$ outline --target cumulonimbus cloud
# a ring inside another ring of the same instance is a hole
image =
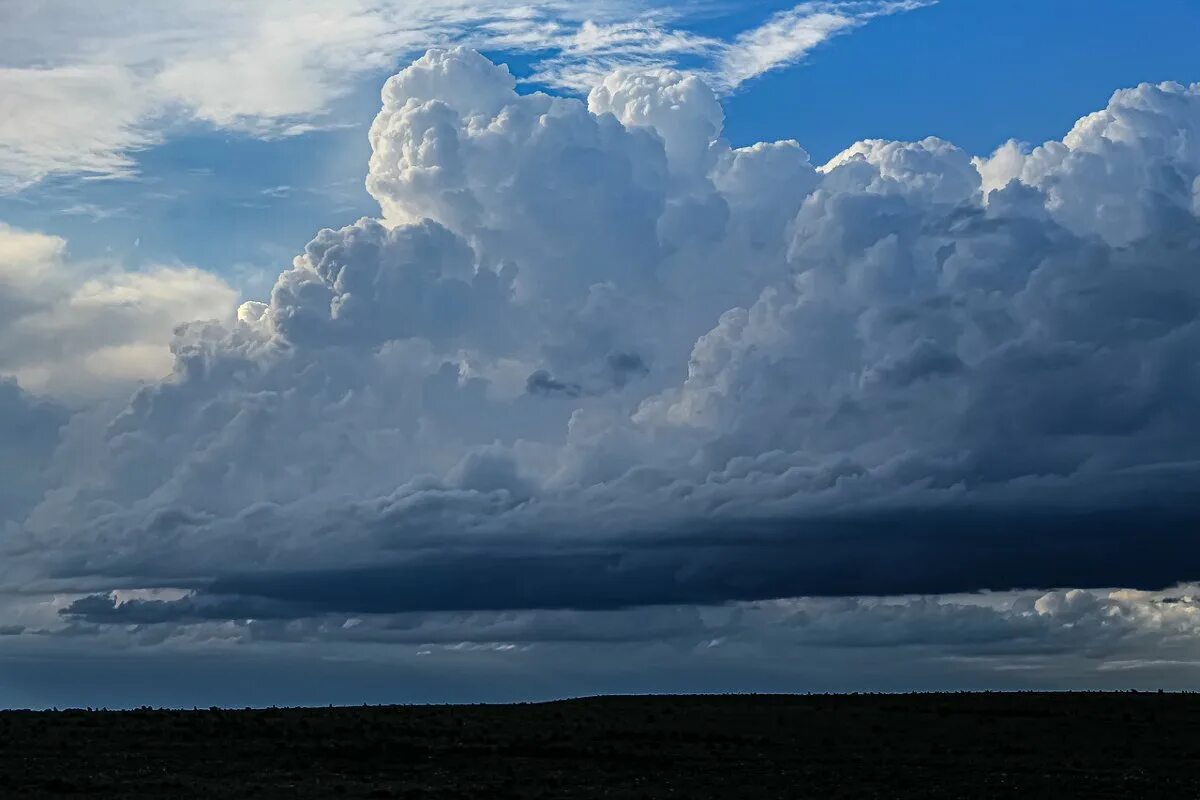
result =
[[[614,73],[587,100],[519,93],[508,70],[463,48],[430,51],[384,85],[366,184],[382,216],[317,234],[262,301],[243,304],[238,321],[188,324],[174,338],[174,374],[139,391],[115,417],[65,427],[43,501],[7,539],[6,563],[57,586],[97,589],[185,588],[186,597],[124,608],[102,594],[64,610],[67,617],[103,623],[148,613],[151,621],[519,609],[602,612],[641,605],[715,604],[801,595],[931,593],[1060,585],[1157,587],[1197,577],[1190,546],[1200,514],[1194,494],[1200,435],[1193,418],[1200,391],[1200,219],[1200,85],[1159,84],[1124,90],[1060,141],[975,159],[947,141],[860,142],[819,168],[794,141],[733,148],[721,139],[722,107],[704,81],[668,68]]]

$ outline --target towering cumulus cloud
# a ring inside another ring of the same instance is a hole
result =
[[[1158,589],[1199,576],[1197,477],[1200,463],[1200,85],[1145,85],[1116,93],[1107,108],[1081,120],[1064,140],[975,159],[947,141],[861,141],[820,167],[792,140],[734,149],[722,139],[723,109],[701,79],[668,69],[610,74],[583,101],[517,92],[510,72],[467,49],[433,50],[385,83],[366,184],[382,216],[318,234],[277,280],[268,301],[244,303],[235,322],[192,323],[177,331],[171,377],[143,387],[117,415],[64,426],[41,503],[5,537],[9,569],[77,592],[61,617],[82,624],[344,619],[421,612],[526,610],[604,614],[639,606],[701,606],[803,596],[890,595],[1065,586]],[[1022,614],[1113,614],[1074,595],[1048,595]],[[10,388],[0,392],[41,424],[45,415]],[[155,600],[121,593],[157,587],[178,590]]]

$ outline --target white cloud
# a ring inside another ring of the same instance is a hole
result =
[[[16,229],[0,224],[0,307],[6,312],[0,326],[0,375],[16,378],[24,388],[75,400],[129,391],[140,382],[158,380],[170,371],[172,362],[170,343],[177,325],[197,319],[230,319],[238,295],[216,276],[194,268],[159,266],[137,272],[126,272],[103,265],[70,263],[66,255],[66,242],[58,237]]]
[[[938,0],[867,0],[847,2],[805,2],[774,15],[762,25],[738,35],[723,51],[714,70],[714,82],[718,86],[729,91],[757,76],[798,62],[819,45],[831,38],[857,28],[878,17],[933,5]]]
[[[612,72],[596,85],[588,95],[588,110],[593,114],[613,113],[626,128],[640,127],[654,131],[663,141],[669,164],[677,172],[688,172],[705,167],[710,144],[718,138],[724,119],[723,111],[711,89],[698,77],[670,69],[631,70],[626,68]]]
[[[0,192],[14,191],[55,173],[77,173],[99,177],[123,177],[135,173],[134,151],[158,139],[146,124],[158,107],[154,98],[132,73],[120,66],[101,65],[89,66],[69,65],[52,67],[0,68]]]
[[[1114,245],[1127,243],[1155,232],[1153,227],[1163,221],[1163,211],[1174,208],[1194,209],[1197,185],[1195,181],[1200,172],[1200,123],[1191,112],[1200,86],[1169,82],[1116,91],[1106,108],[1080,119],[1062,141],[1047,142],[1026,154],[1012,141],[1000,147],[990,158],[976,161],[981,173],[988,177],[989,189],[1015,178],[1046,193],[1046,206],[1055,219],[1080,235],[1099,235]],[[1164,162],[1171,163],[1171,169],[1163,169]]]
[[[66,243],[62,238],[35,232],[25,231],[0,223],[0,274],[6,284],[35,284],[44,278],[47,271],[65,255]]]
[[[587,19],[575,30],[562,31],[555,42],[557,53],[539,61],[531,80],[551,86],[565,88],[584,94],[596,86],[610,73],[620,68],[646,70],[655,67],[668,67],[685,57],[708,61],[726,45],[721,40],[667,27],[663,21],[650,17],[634,21],[600,24]]]

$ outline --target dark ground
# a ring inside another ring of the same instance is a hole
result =
[[[606,698],[514,706],[388,707],[238,711],[0,712],[0,797],[185,798],[749,798],[1200,798],[1200,694],[1083,694],[1008,694],[682,697]]]

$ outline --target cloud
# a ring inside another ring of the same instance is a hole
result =
[[[21,514],[4,538],[4,589],[54,594],[57,607],[19,620],[29,630],[155,646],[171,639],[505,644],[568,640],[638,641],[642,625],[665,641],[744,654],[763,648],[915,645],[977,658],[1130,657],[1156,642],[1155,625],[1187,631],[1194,606],[1156,591],[1197,577],[1195,484],[1200,438],[1192,419],[1200,390],[1198,158],[1188,133],[1200,124],[1200,86],[1148,84],[1120,92],[1062,141],[977,159],[945,140],[858,142],[818,169],[795,141],[734,148],[721,139],[722,108],[702,80],[672,69],[616,70],[584,100],[518,91],[513,74],[466,47],[432,50],[387,81],[373,125],[367,183],[381,216],[318,232],[260,302],[177,329],[170,376],[146,383],[115,414],[97,405],[69,419],[54,410],[39,429],[56,431],[41,486],[25,490]],[[48,294],[66,264],[61,240],[9,230],[0,247],[12,298],[47,297],[38,313],[71,347],[59,362],[4,329],[4,351],[61,364],[86,363],[109,331],[141,331],[133,341],[155,341],[182,308],[219,309],[231,296],[188,270],[109,274]],[[121,593],[171,589],[170,597]],[[33,401],[10,386],[20,409]]]
[[[573,536],[560,526],[540,535],[493,531],[488,538],[439,530],[437,537],[422,536],[418,528],[452,518],[459,526],[480,529],[479,511],[497,513],[494,506],[447,515],[453,501],[445,497],[439,512],[410,519],[402,541],[364,561],[361,557],[370,540],[352,527],[364,522],[389,535],[388,525],[411,511],[377,519],[342,521],[340,542],[356,541],[354,553],[302,557],[266,556],[273,569],[232,563],[188,542],[171,541],[169,547],[187,555],[168,567],[170,556],[143,539],[137,551],[112,554],[76,574],[64,567],[58,577],[85,577],[93,570],[108,571],[113,579],[157,563],[156,580],[171,585],[195,584],[197,567],[224,572],[183,599],[146,605],[163,621],[232,612],[232,617],[295,619],[331,614],[354,615],[521,610],[613,611],[650,606],[707,605],[809,596],[828,597],[936,595],[1058,586],[1163,588],[1200,569],[1184,531],[1196,528],[1200,515],[1190,508],[1149,507],[1125,509],[1119,504],[1082,511],[1023,511],[1015,508],[898,510],[819,517],[687,521],[643,531],[629,530]],[[241,528],[238,535],[280,540],[285,522],[260,512],[256,530]],[[526,530],[547,520],[510,512],[507,528]],[[493,491],[520,489],[512,474],[490,479]],[[196,535],[204,532],[204,520],[165,520]],[[578,524],[589,527],[601,524],[592,511],[575,509]],[[304,524],[287,517],[289,527]]]
[[[58,237],[13,228],[0,223],[0,307],[4,313],[0,326],[0,374],[17,378],[24,388],[75,401],[127,391],[141,381],[158,380],[171,370],[170,344],[176,326],[200,318],[230,318],[238,295],[216,276],[191,267],[159,266],[136,272],[120,271],[110,265],[73,263],[67,257],[65,241]]]
[[[705,164],[707,151],[723,127],[724,114],[713,92],[700,78],[671,69],[660,68],[648,70],[621,69],[611,73],[595,85],[588,95],[588,110],[595,115],[611,113],[619,119],[626,128],[643,128],[651,130],[662,140],[669,164],[674,171],[685,172]]]
[[[710,60],[727,45],[723,40],[669,27],[670,21],[647,16],[636,20],[604,23],[586,20],[574,31],[563,31],[554,48],[558,52],[538,62],[530,80],[537,83],[585,94],[604,80],[607,75],[619,69],[633,69],[641,72],[670,66],[684,60]],[[545,40],[535,40],[529,44],[545,46]]]
[[[76,627],[71,635],[107,636],[110,645],[157,644],[169,653],[203,645],[270,653],[272,648],[320,645],[322,653],[341,648],[366,649],[400,667],[411,657],[454,657],[471,664],[486,653],[511,654],[492,666],[504,669],[537,665],[539,680],[557,669],[599,671],[610,676],[621,672],[608,662],[599,667],[595,655],[601,648],[643,677],[628,688],[658,685],[645,671],[669,670],[673,675],[664,685],[714,680],[710,687],[729,686],[730,679],[760,688],[778,664],[779,687],[801,683],[840,690],[952,686],[1029,688],[1071,681],[1068,685],[1112,688],[1133,681],[1184,687],[1197,658],[1196,629],[1199,619],[1194,583],[1163,592],[1063,590],[923,597],[851,598],[805,598],[710,607],[678,606],[628,611],[559,611],[439,613],[359,617],[323,616],[289,620],[275,618],[262,605],[220,609],[186,598],[172,610],[187,609],[186,615],[165,615],[160,601],[99,595],[82,598],[61,611]],[[263,615],[225,622],[233,614],[257,611]],[[880,666],[879,650],[887,650],[886,668]],[[826,675],[822,662],[838,665]],[[94,622],[105,623],[84,632]]]
[[[158,138],[145,123],[154,111],[154,103],[131,72],[118,66],[62,66],[48,67],[0,68],[0,193],[12,192],[53,174],[66,172],[104,178],[127,177],[137,171],[132,153],[155,142]]]
[[[139,0],[115,12],[78,0],[55,0],[5,12],[11,16],[0,37],[0,192],[17,191],[53,174],[125,179],[137,174],[136,152],[166,139],[184,125],[197,123],[265,138],[292,136],[340,123],[330,118],[340,99],[362,87],[362,82],[393,69],[398,60],[436,44],[465,43],[485,50],[527,55],[532,59],[530,81],[584,94],[612,69],[694,63],[717,77],[713,84],[728,89],[761,72],[795,60],[825,38],[885,13],[919,7],[925,2],[806,4],[772,18],[761,31],[748,31],[731,43],[688,30],[692,9],[643,0],[568,3],[546,0],[518,6],[503,2],[364,0],[241,3],[228,0],[185,0],[167,5]],[[703,65],[723,64],[715,73]]]
[[[714,70],[714,84],[731,91],[749,80],[768,72],[796,63],[825,41],[861,26],[875,18],[933,5],[938,0],[868,0],[861,2],[805,2],[775,14],[759,27],[741,33],[723,51]]]
[[[1046,206],[1057,222],[1080,235],[1096,235],[1113,245],[1125,245],[1145,237],[1161,234],[1155,227],[1190,223],[1199,208],[1200,187],[1194,177],[1200,170],[1200,124],[1193,112],[1197,87],[1168,82],[1154,87],[1143,86],[1116,92],[1105,109],[1081,118],[1061,142],[1047,142],[1026,154],[1013,141],[1001,146],[990,159],[977,159],[977,166],[988,179],[988,188],[997,188],[1014,179],[1042,190],[1046,196]]]
[[[0,462],[6,465],[6,479],[0,487],[0,525],[21,520],[40,499],[50,480],[47,474],[53,453],[59,440],[60,429],[67,424],[69,413],[66,409],[50,401],[35,398],[24,392],[12,379],[0,378],[0,417],[5,421],[0,431]]]

